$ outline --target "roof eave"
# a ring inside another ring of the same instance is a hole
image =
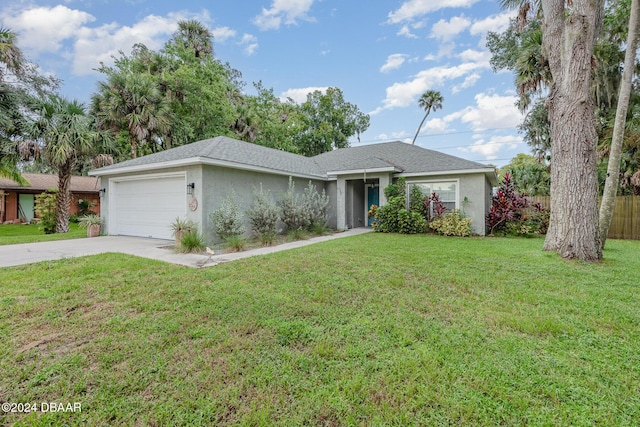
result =
[[[228,161],[199,156],[184,159],[146,164],[112,168],[102,171],[99,169],[88,172],[91,176],[107,176],[118,175],[126,173],[145,172],[160,169],[198,165],[204,165],[217,166],[243,170],[289,176],[308,179],[321,180],[325,180],[328,178],[323,175],[307,174],[280,170]]]
[[[426,172],[419,172],[401,173],[394,175],[397,177],[403,177],[408,178],[412,177],[427,176],[453,175],[470,174],[477,174],[481,173],[486,175],[490,182],[492,186],[497,186],[498,184],[497,176],[494,168],[490,167],[491,168],[463,169],[453,170],[449,170]]]
[[[328,171],[326,175],[333,176],[345,175],[360,174],[368,174],[386,172],[392,172],[397,173],[403,170],[396,167],[391,167],[375,168],[369,168],[355,169],[336,171]]]

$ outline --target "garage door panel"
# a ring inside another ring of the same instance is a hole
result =
[[[179,176],[133,179],[114,182],[113,201],[114,211],[112,216],[114,227],[113,234],[170,239],[172,238],[170,224],[177,217],[184,217],[186,213],[186,181],[184,175]]]

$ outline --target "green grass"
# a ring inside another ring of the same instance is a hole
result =
[[[0,402],[82,402],[82,413],[0,414],[0,424],[33,425],[265,425],[431,425],[632,426],[640,421],[640,242],[608,240],[603,263],[568,262],[541,250],[541,239],[466,239],[372,233],[196,270],[114,253],[0,270]]]
[[[37,242],[73,239],[86,237],[87,233],[85,229],[80,228],[78,224],[70,222],[69,227],[70,231],[66,233],[45,234],[40,225],[36,224],[14,224],[0,225],[0,245],[4,245]]]

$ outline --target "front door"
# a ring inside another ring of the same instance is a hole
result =
[[[373,205],[379,206],[379,186],[367,186],[367,214]],[[368,218],[367,225],[371,226],[375,219],[373,218]]]

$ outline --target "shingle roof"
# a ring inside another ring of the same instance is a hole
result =
[[[240,167],[258,167],[291,174],[311,175],[326,178],[329,171],[340,171],[394,167],[404,173],[422,173],[490,169],[485,165],[399,141],[339,149],[328,152],[309,158],[295,154],[225,137],[218,137],[204,140],[101,168],[91,172],[92,175],[101,175],[101,172],[114,172],[123,168],[151,165],[199,158],[227,162]]]
[[[15,182],[7,178],[0,177],[0,189],[9,190],[9,189],[18,190],[16,189],[28,190],[45,191],[49,189],[58,187],[58,176],[49,174],[41,174],[23,173],[22,176],[31,184],[26,186],[21,186]],[[70,183],[70,191],[80,193],[97,193],[100,188],[100,179],[95,177],[79,176],[72,176]]]
[[[203,140],[171,149],[108,166],[92,171],[92,174],[121,168],[146,165],[157,163],[162,163],[199,157],[203,158],[235,163],[236,164],[270,169],[290,173],[298,174],[324,176],[324,171],[320,170],[314,160],[303,156],[221,136],[211,139]]]
[[[366,145],[335,150],[318,155],[313,158],[322,169],[334,171],[354,169],[350,166],[360,161],[362,168],[367,167],[363,159],[373,159],[369,168],[377,168],[380,160],[396,166],[404,173],[437,172],[455,171],[475,169],[488,169],[486,165],[417,146],[397,141],[393,142]]]

